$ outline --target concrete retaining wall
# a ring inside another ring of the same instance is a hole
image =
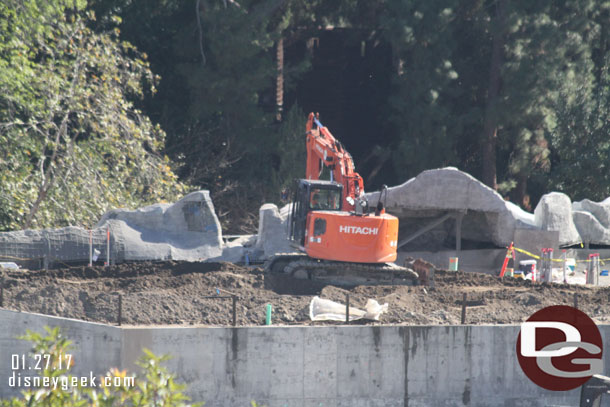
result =
[[[481,249],[479,250],[463,250],[459,252],[452,250],[434,252],[424,251],[398,252],[398,256],[396,264],[403,264],[406,257],[411,257],[415,259],[420,258],[429,262],[442,269],[449,269],[449,259],[452,257],[459,257],[458,265],[460,270],[471,272],[475,272],[491,274],[494,273],[498,274],[500,270],[506,254],[506,249]]]
[[[568,392],[550,392],[536,386],[525,377],[516,361],[515,346],[519,326],[345,326],[323,327],[165,328],[128,327],[122,328],[0,309],[0,399],[16,394],[17,389],[8,388],[8,378],[11,374],[10,356],[28,351],[28,344],[13,338],[24,333],[26,328],[40,331],[44,325],[61,326],[77,347],[74,353],[76,375],[88,375],[90,370],[101,376],[112,366],[131,369],[144,346],[159,354],[171,353],[173,357],[167,366],[189,385],[188,394],[196,401],[206,401],[206,407],[227,406],[249,406],[251,399],[270,407],[297,406],[519,406],[578,405],[579,389]],[[605,341],[610,340],[610,325],[600,326]],[[609,366],[610,360],[606,351],[605,366]]]

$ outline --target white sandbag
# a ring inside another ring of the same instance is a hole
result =
[[[20,266],[13,262],[0,262],[0,268],[10,269],[14,270],[18,270],[20,267]]]
[[[329,300],[320,298],[315,295],[310,304],[309,311],[310,319],[313,321],[345,321],[346,317],[346,305]],[[388,310],[388,303],[381,305],[375,300],[369,298],[364,311],[353,307],[349,307],[349,320],[353,321],[361,319],[379,320],[380,315]]]
[[[366,313],[362,318],[367,319],[378,321],[381,314],[387,312],[388,308],[388,303],[385,303],[381,306],[376,300],[372,299],[368,299],[365,308]]]

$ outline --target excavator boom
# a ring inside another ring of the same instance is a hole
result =
[[[306,179],[311,180],[318,180],[324,165],[330,169],[331,181],[335,181],[343,185],[344,195],[342,205],[342,210],[349,211],[353,210],[355,206],[355,201],[364,195],[363,179],[355,170],[355,166],[352,157],[344,148],[340,142],[336,140],[328,128],[322,125],[319,120],[319,115],[310,112],[306,126],[306,146],[307,152]]]

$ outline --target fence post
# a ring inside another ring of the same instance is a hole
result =
[[[232,295],[232,313],[233,327],[235,327],[237,323],[237,317],[236,313],[237,303],[237,297],[236,295]]]
[[[92,230],[89,230],[89,267],[92,267],[92,258],[93,254],[92,243]]]
[[[121,326],[122,324],[122,296],[123,295],[119,294],[118,301],[118,325]]]
[[[272,304],[270,303],[269,302],[266,306],[266,317],[265,324],[267,325],[271,325],[272,321]]]
[[[350,314],[349,312],[350,302],[349,294],[346,294],[346,324],[349,324],[350,322],[349,318]]]
[[[576,293],[574,293],[574,308],[578,309],[578,294]]]
[[[466,318],[466,314],[467,298],[467,294],[465,293],[463,293],[462,307],[461,314],[461,324],[465,324]]]
[[[599,253],[594,253],[589,255],[589,261],[588,268],[586,276],[586,284],[598,285],[599,275]]]
[[[50,261],[49,261],[51,253],[50,242],[49,238],[47,233],[44,233],[44,238],[46,242],[46,253],[44,256],[43,263],[44,265],[44,269],[47,270],[49,269]]]
[[[548,250],[548,260],[547,273],[545,277],[544,281],[549,283],[552,282],[553,259],[553,254],[554,250],[550,247]]]
[[[110,265],[110,228],[108,224],[107,229],[107,242],[106,261],[106,267],[109,267]]]
[[[562,252],[563,268],[563,283],[566,284],[567,282],[567,254],[565,248]]]

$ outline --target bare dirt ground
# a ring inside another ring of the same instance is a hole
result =
[[[359,324],[433,324],[448,325],[460,323],[463,293],[467,294],[467,306],[466,324],[497,324],[520,323],[536,311],[546,306],[564,304],[573,306],[576,293],[579,308],[599,322],[610,322],[610,287],[589,287],[533,283],[509,278],[502,280],[491,275],[463,272],[436,271],[435,288],[420,286],[362,286],[346,289],[306,280],[296,280],[286,276],[264,274],[261,268],[249,268],[228,263],[147,262],[116,265],[107,269],[100,267],[76,267],[45,271],[1,271],[0,276],[3,287],[3,308],[112,324],[117,323],[119,293],[122,297],[123,324],[229,326],[232,320],[231,300],[204,298],[217,295],[217,288],[239,295],[237,306],[238,325],[263,325],[265,320],[265,305],[270,302],[273,306],[273,323],[285,325],[319,325],[325,323],[309,321],[309,304],[314,295],[343,303],[348,292],[351,306],[363,308],[368,298],[389,304],[388,312],[382,315],[379,322],[365,321]]]

